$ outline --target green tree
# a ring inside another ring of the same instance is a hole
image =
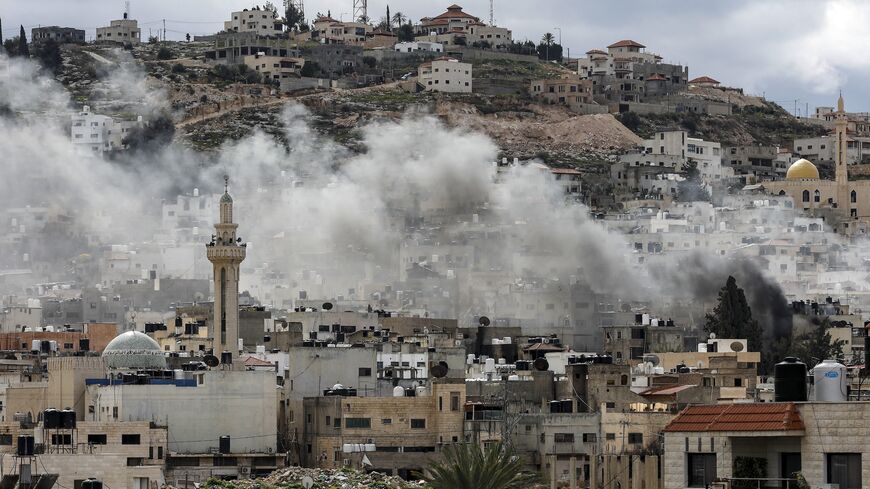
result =
[[[48,39],[38,45],[35,49],[35,56],[40,62],[45,69],[56,75],[62,66],[62,61],[59,43],[52,39]]]
[[[387,31],[391,31],[392,29],[392,17],[390,13],[389,5],[386,6],[386,11]]]
[[[18,55],[24,57],[30,57],[29,47],[27,43],[26,35],[22,24],[20,30],[18,46]]]
[[[404,23],[407,17],[401,12],[395,12],[397,13],[393,14],[391,19],[393,24],[398,28],[402,28],[400,27],[405,24]]]
[[[397,31],[397,38],[399,42],[413,42],[415,38],[414,35],[413,27],[409,22],[400,26]]]
[[[533,485],[538,479],[535,474],[524,471],[522,462],[500,443],[494,443],[484,449],[475,444],[462,443],[449,445],[442,451],[443,459],[430,465],[426,470],[423,477],[432,489],[524,489]]]
[[[129,149],[131,153],[142,152],[152,153],[168,145],[173,139],[175,132],[175,127],[171,118],[165,114],[159,114],[144,124],[130,129],[127,136],[121,142]]]
[[[187,42],[190,42],[191,38],[190,34],[188,32],[185,37]]]
[[[641,118],[634,112],[629,111],[619,114],[619,121],[627,128],[633,132],[637,132],[640,126],[641,122]]]
[[[734,459],[734,466],[733,477],[740,479],[757,479],[767,477],[767,459],[759,457],[751,457],[741,456]],[[757,486],[757,481],[749,480],[734,481],[733,489],[755,489]]]
[[[810,331],[794,338],[791,350],[792,355],[800,358],[810,369],[825,359],[842,359],[843,353],[844,340],[833,340],[830,334],[829,329],[831,326],[829,318],[825,318]]]
[[[555,38],[553,34],[548,32],[542,36],[542,43],[548,46],[555,44]]]
[[[712,198],[703,185],[699,170],[697,168],[697,163],[693,160],[688,160],[684,166],[683,175],[685,179],[678,184],[676,200],[681,202],[704,201],[709,202]]]
[[[172,58],[172,54],[171,50],[166,47],[161,47],[158,51],[157,55],[157,59],[160,60],[168,60]]]
[[[284,23],[288,29],[302,31],[308,29],[303,29],[303,26],[307,28],[307,24],[302,13],[293,2],[288,2],[285,12],[285,16]]]
[[[709,333],[713,333],[722,338],[747,339],[749,351],[761,351],[762,329],[758,322],[752,318],[752,314],[744,293],[743,289],[737,286],[734,276],[729,276],[724,287],[720,291],[718,297],[718,303],[711,314],[707,314],[704,330]]]

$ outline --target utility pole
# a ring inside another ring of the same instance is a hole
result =
[[[490,16],[489,20],[490,26],[494,26],[494,0],[490,0]]]
[[[166,21],[167,20],[163,19],[163,40],[165,43],[166,39]]]

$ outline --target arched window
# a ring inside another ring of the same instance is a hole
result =
[[[810,202],[810,194],[808,190],[804,190],[802,194],[802,201],[805,202]]]
[[[786,195],[786,193],[784,190],[780,190],[779,194],[777,195],[784,196]]]
[[[817,188],[814,192],[814,202],[818,203],[819,201],[820,203],[820,192]]]
[[[857,194],[855,190],[854,189],[851,193],[850,197],[851,203],[856,203],[857,201]]]
[[[621,385],[626,386],[624,385],[628,385],[628,376],[624,374],[622,374],[620,379]]]

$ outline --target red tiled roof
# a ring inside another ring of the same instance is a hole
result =
[[[584,54],[590,55],[591,54],[602,54],[606,55],[607,54],[605,51],[598,49],[593,49],[588,51]]]
[[[762,431],[801,431],[805,429],[803,421],[793,403],[753,403],[749,404],[735,404],[690,406],[685,409],[665,427],[664,432],[708,432],[741,431],[749,432]]]
[[[659,74],[654,74],[646,78],[647,81],[666,81],[667,79],[663,76]]]
[[[270,362],[251,356],[249,356],[244,359],[244,366],[261,366],[274,367],[274,363]]]
[[[433,20],[441,19],[458,18],[468,18],[472,19],[479,20],[477,17],[473,16],[462,11],[462,7],[458,5],[454,4],[448,7],[447,6],[447,11],[433,18]]]
[[[693,79],[688,82],[691,83],[708,83],[719,84],[720,82],[710,77],[706,76],[702,76]]]
[[[608,46],[608,48],[629,47],[633,47],[644,48],[647,47],[635,41],[631,40],[622,40]]]
[[[551,168],[551,173],[556,174],[567,174],[582,175],[582,172],[579,171],[575,169],[569,168],[553,168],[552,170]]]

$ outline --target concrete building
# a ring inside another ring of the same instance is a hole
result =
[[[362,45],[366,43],[368,37],[372,32],[373,28],[370,24],[361,22],[343,22],[337,21],[328,16],[320,16],[313,22],[314,28],[311,33],[311,39],[322,44],[343,44]]]
[[[251,9],[243,9],[242,11],[232,12],[231,16],[231,20],[224,22],[224,30],[228,32],[250,32],[265,36],[275,35],[283,32],[283,25],[275,11],[261,8],[258,6]]]
[[[754,183],[763,179],[776,179],[784,176],[788,167],[785,160],[779,158],[779,148],[772,146],[749,145],[751,146],[728,146],[722,148],[722,158],[723,164],[733,169],[736,176],[742,177],[745,183]]]
[[[561,104],[569,106],[583,104],[590,104],[594,103],[592,96],[592,80],[582,80],[578,75],[563,75],[562,77],[553,79],[545,79],[535,80],[531,82],[530,93],[533,97],[547,102],[553,104]]]
[[[280,83],[282,79],[294,77],[299,77],[302,68],[305,62],[304,58],[295,58],[275,56],[269,56],[262,53],[257,53],[252,55],[248,55],[243,58],[244,62],[250,69],[260,73],[265,82]]]
[[[94,154],[101,155],[105,152],[116,150],[121,150],[125,148],[123,141],[134,127],[141,126],[142,118],[138,117],[136,121],[116,121],[111,117],[91,112],[90,107],[86,105],[83,110],[71,117],[71,141],[79,154]]]
[[[416,39],[425,41],[442,42],[453,45],[457,36],[463,38],[468,46],[488,46],[494,48],[501,48],[512,43],[512,33],[509,29],[483,23],[479,18],[465,12],[461,6],[454,4],[447,7],[446,11],[434,17],[424,17],[415,28]]]
[[[53,40],[59,44],[68,43],[85,43],[85,30],[67,27],[51,26],[44,27],[36,27],[31,30],[31,35],[30,42],[37,45],[49,40]]]
[[[452,58],[442,57],[420,65],[418,71],[418,84],[424,91],[435,91],[457,93],[472,93],[472,65],[469,63],[464,63]]]
[[[135,45],[141,43],[141,30],[139,29],[137,20],[133,19],[128,19],[128,15],[125,11],[123,19],[117,20],[112,20],[109,26],[105,27],[97,27],[96,32],[96,42],[129,43]]]
[[[267,56],[275,56],[283,58],[297,58],[301,56],[300,51],[296,43],[290,39],[286,39],[262,36],[252,32],[236,32],[232,31],[209,37],[209,41],[213,43],[212,47],[205,51],[204,57],[207,61],[230,65],[242,64],[246,56],[261,53]]]
[[[225,177],[225,192],[220,200],[220,220],[215,226],[215,233],[211,242],[206,245],[207,257],[214,267],[214,296],[213,321],[214,354],[222,359],[223,352],[229,352],[231,360],[235,358],[240,350],[239,343],[239,289],[238,291],[240,265],[246,255],[246,246],[236,234],[238,224],[233,222],[233,201],[228,192],[228,177]]]
[[[810,487],[839,487],[845,489],[865,489],[870,478],[870,450],[866,441],[870,435],[864,417],[870,414],[870,402],[809,402],[805,403],[777,403],[692,406],[680,413],[664,430],[664,489],[679,489],[705,486],[714,481],[746,476],[737,473],[738,467],[753,459],[759,460],[766,471],[756,476],[779,486],[777,479],[794,479],[794,473],[799,472]]]
[[[357,397],[350,395],[327,395],[304,399],[305,411],[302,464],[311,467],[335,468],[343,466],[363,467],[363,456],[367,459],[367,468],[408,478],[415,472],[425,468],[443,444],[463,442],[463,422],[465,415],[465,383],[435,382],[412,397]]]
[[[440,43],[420,41],[413,41],[411,42],[402,42],[394,44],[394,50],[397,52],[407,53],[418,52],[427,52],[440,53],[444,51],[444,46]]]

